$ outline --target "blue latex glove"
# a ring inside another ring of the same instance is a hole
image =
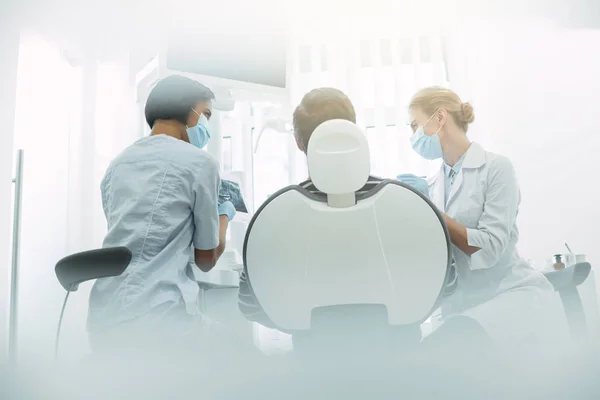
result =
[[[219,204],[218,208],[218,212],[219,216],[223,215],[227,216],[229,221],[230,221],[235,217],[236,213],[235,207],[231,201],[226,201],[221,204]]]
[[[417,190],[423,194],[429,199],[429,187],[425,179],[412,174],[401,174],[396,177],[397,180],[403,183],[408,185]]]

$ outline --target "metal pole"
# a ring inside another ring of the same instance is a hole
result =
[[[16,156],[16,174],[13,180],[15,184],[14,189],[15,194],[14,203],[13,226],[12,251],[12,260],[10,282],[9,331],[9,362],[12,367],[16,366],[17,357],[18,311],[18,276],[20,240],[21,216],[22,193],[23,179],[23,170],[24,150],[18,149]]]

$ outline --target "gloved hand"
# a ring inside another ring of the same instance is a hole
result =
[[[429,188],[428,184],[425,179],[412,174],[401,174],[396,177],[397,180],[403,183],[408,185],[424,194],[429,199]]]
[[[226,201],[221,204],[218,205],[218,212],[219,216],[223,215],[227,216],[229,221],[230,221],[234,218],[236,214],[236,210],[232,202],[230,201]]]

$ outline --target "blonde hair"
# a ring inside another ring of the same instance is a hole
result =
[[[474,120],[474,114],[473,107],[468,103],[463,103],[457,94],[451,90],[441,87],[434,86],[425,88],[418,91],[411,99],[409,109],[417,108],[431,116],[439,109],[445,109],[452,117],[458,126],[466,132],[469,126]]]

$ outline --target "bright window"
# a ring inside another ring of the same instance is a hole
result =
[[[292,136],[272,129],[268,129],[263,132],[260,140],[260,144],[254,156],[254,199],[256,207],[263,203],[270,195],[291,183],[290,176],[290,164],[289,150],[290,140],[293,140]]]

